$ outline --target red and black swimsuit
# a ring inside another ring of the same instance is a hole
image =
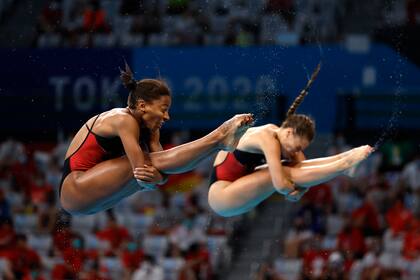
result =
[[[265,156],[262,154],[253,153],[239,150],[234,151],[229,153],[223,162],[213,167],[212,173],[210,179],[210,186],[215,182],[219,180],[223,180],[232,182],[244,176],[254,172],[255,167],[262,165],[266,163]]]
[[[120,157],[124,155],[125,153],[123,145],[119,136],[110,137],[106,137],[98,135],[92,131],[94,125],[99,116],[99,114],[93,122],[92,126],[89,128],[87,124],[86,125],[88,132],[84,140],[77,150],[73,153],[64,161],[63,174],[59,189],[59,195],[61,195],[61,191],[62,185],[67,175],[74,171],[86,171],[99,163],[106,160]]]

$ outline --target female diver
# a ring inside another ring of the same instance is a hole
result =
[[[314,138],[315,132],[315,123],[309,116],[294,113],[307,94],[308,89],[318,73],[320,65],[318,67],[305,87],[291,105],[287,113],[287,117],[280,126],[269,124],[248,129],[241,138],[235,150],[230,152],[221,150],[215,158],[208,198],[210,207],[219,215],[228,217],[245,213],[276,192],[283,194],[288,200],[295,201],[299,200],[309,188],[329,180],[350,170],[368,156],[374,150],[369,145],[362,146],[338,155],[310,160],[306,160],[303,152]]]

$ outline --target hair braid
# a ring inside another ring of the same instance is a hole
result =
[[[288,117],[294,114],[296,110],[300,105],[308,93],[308,91],[314,81],[318,75],[319,72],[321,67],[321,62],[319,62],[317,66],[311,76],[305,87],[295,99],[292,104],[289,108],[286,114],[286,117]]]
[[[287,112],[286,117],[288,117],[294,114],[296,110],[300,105],[308,93],[307,91],[303,90],[302,90],[300,94],[297,96],[292,104],[289,108]]]

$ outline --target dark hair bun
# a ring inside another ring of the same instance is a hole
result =
[[[135,90],[137,85],[137,81],[134,78],[133,72],[131,70],[126,61],[125,63],[125,71],[121,69],[120,70],[120,77],[125,88],[127,88],[130,92]]]

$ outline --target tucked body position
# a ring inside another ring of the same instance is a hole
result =
[[[312,141],[315,135],[315,123],[313,119],[303,114],[295,114],[296,110],[308,92],[304,88],[289,109],[285,120],[280,125],[269,124],[248,129],[241,138],[237,147],[234,151],[222,151],[217,154],[214,163],[210,183],[208,199],[210,207],[218,214],[222,216],[234,216],[247,212],[276,192],[282,194],[290,201],[298,201],[309,188],[348,172],[363,160],[372,152],[373,148],[367,145],[359,147],[341,154],[329,157],[306,160],[303,152]]]

